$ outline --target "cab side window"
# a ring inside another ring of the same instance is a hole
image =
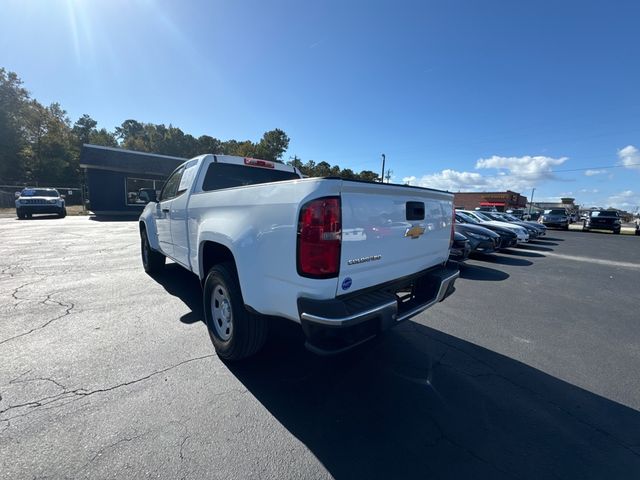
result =
[[[184,166],[181,166],[168,178],[161,192],[159,201],[164,201],[169,200],[177,196],[179,186],[184,170]]]

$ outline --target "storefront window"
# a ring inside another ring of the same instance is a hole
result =
[[[126,205],[144,205],[157,199],[164,182],[158,180],[134,178],[126,178]]]

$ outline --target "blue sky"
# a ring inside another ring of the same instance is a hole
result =
[[[110,130],[127,118],[175,125],[194,135],[208,134],[223,139],[258,139],[266,129],[283,128],[292,139],[286,159],[293,155],[359,170],[380,170],[380,153],[385,153],[394,181],[454,190],[501,190],[508,187],[527,195],[534,186],[537,200],[573,196],[584,205],[613,205],[633,210],[640,205],[640,160],[640,27],[640,1],[387,1],[304,1],[4,0],[0,24],[0,65],[19,74],[34,97],[44,103],[59,101],[74,121],[85,112]],[[625,164],[629,167],[594,168]]]

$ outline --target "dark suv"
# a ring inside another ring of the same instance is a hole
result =
[[[598,229],[611,230],[615,234],[620,234],[621,228],[621,223],[618,212],[615,210],[593,210],[585,220],[583,224],[583,231],[589,231],[592,229]]]

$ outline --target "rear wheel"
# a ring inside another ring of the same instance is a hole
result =
[[[248,357],[259,351],[266,341],[267,333],[267,322],[264,317],[250,312],[245,308],[236,271],[232,263],[224,263],[215,266],[210,270],[205,280],[203,292],[203,301],[206,322],[211,340],[218,355],[222,359],[230,361],[237,361]]]
[[[151,274],[156,274],[163,270],[165,263],[165,256],[161,253],[154,250],[150,246],[146,230],[144,227],[141,231],[141,252],[143,267],[146,273]]]

